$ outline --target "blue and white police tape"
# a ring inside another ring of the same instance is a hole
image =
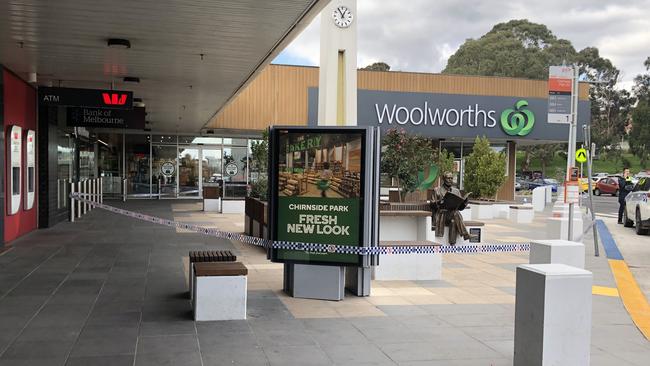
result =
[[[432,242],[414,243],[423,245],[387,245],[368,247],[362,247],[330,244],[277,241],[224,231],[213,228],[208,228],[161,218],[123,209],[82,198],[87,195],[74,192],[70,196],[75,199],[114,213],[161,225],[192,231],[214,237],[238,241],[252,245],[266,248],[283,249],[313,252],[365,255],[429,253],[484,253],[530,251],[530,243],[511,243],[456,245],[440,245]]]

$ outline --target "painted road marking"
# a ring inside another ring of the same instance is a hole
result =
[[[637,283],[624,260],[612,236],[607,227],[602,220],[597,220],[596,223],[601,241],[608,257],[609,264],[615,279],[621,300],[636,326],[647,339],[650,340],[650,305]]]
[[[592,293],[593,295],[597,295],[613,297],[619,297],[619,292],[617,288],[611,287],[597,286],[593,285],[595,286],[592,286]]]

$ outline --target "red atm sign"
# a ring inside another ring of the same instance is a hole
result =
[[[133,109],[133,93],[128,91],[70,88],[48,87],[39,87],[38,91],[39,95],[39,104],[53,106],[68,106],[94,108],[129,109]]]

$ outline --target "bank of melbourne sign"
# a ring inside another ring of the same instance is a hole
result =
[[[436,138],[474,138],[481,135],[493,139],[514,140],[523,139],[557,141],[566,141],[568,137],[568,127],[548,123],[546,119],[547,115],[548,101],[544,98],[531,98],[406,92],[396,92],[365,90],[358,90],[358,126],[378,126],[383,129],[396,128],[403,128],[410,132]],[[308,125],[316,125],[318,112],[318,88],[309,88]],[[589,123],[590,119],[589,101],[581,101],[579,105],[579,125]],[[580,139],[582,129],[578,127]]]

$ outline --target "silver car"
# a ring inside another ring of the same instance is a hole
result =
[[[641,177],[632,191],[626,196],[626,207],[624,213],[624,226],[629,227],[634,226],[637,234],[640,235],[647,234],[650,227],[650,177]]]

